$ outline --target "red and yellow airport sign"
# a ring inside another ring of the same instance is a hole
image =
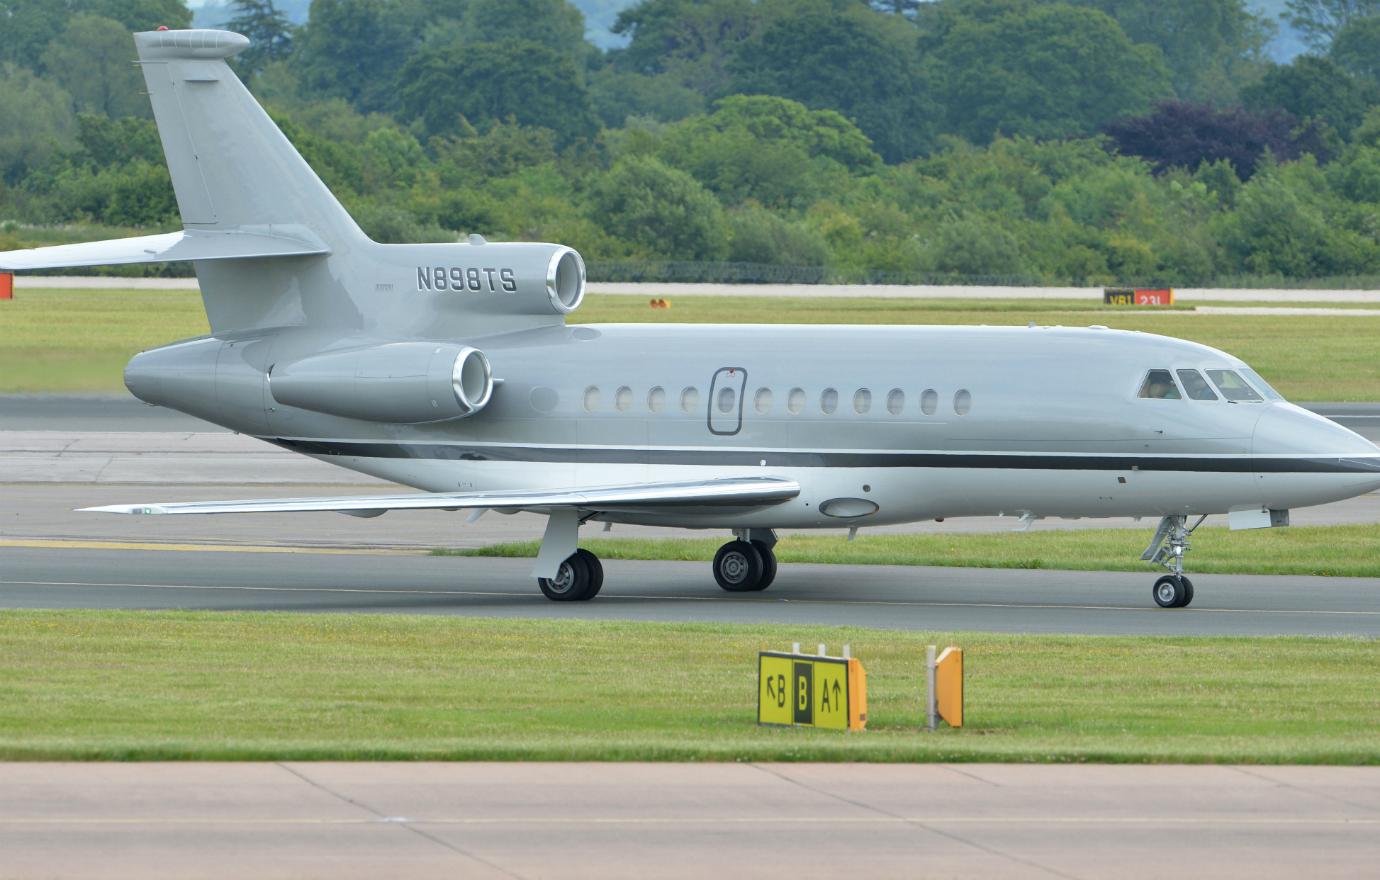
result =
[[[845,730],[864,730],[866,723],[866,675],[860,661],[854,658],[841,658],[762,651],[759,655],[758,723],[763,725],[800,726]]]

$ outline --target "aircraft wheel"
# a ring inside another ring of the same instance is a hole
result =
[[[591,573],[592,584],[586,599],[591,599],[599,593],[603,585],[604,579],[604,571],[600,560],[595,554],[583,548],[579,548],[575,555],[584,560]]]
[[[1176,608],[1183,607],[1191,598],[1191,582],[1179,575],[1166,575],[1159,578],[1155,583],[1153,591],[1153,596],[1157,605],[1163,608]]]
[[[764,543],[757,541],[751,541],[752,545],[757,549],[763,561],[763,574],[753,589],[757,591],[764,590],[773,582],[777,572],[778,565],[773,549]]]
[[[746,541],[736,540],[723,545],[717,552],[713,562],[714,577],[719,586],[727,592],[745,592],[760,589],[757,585],[762,580],[764,569],[763,557],[755,545]]]
[[[1177,607],[1186,607],[1193,601],[1194,595],[1194,586],[1191,580],[1186,576],[1179,576],[1184,586],[1184,597],[1181,602]]]
[[[546,597],[554,601],[582,601],[592,598],[599,586],[595,585],[594,572],[578,551],[562,562],[554,578],[538,578],[539,586]]]

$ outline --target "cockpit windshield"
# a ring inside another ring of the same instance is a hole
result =
[[[1258,402],[1262,401],[1262,397],[1236,372],[1231,370],[1216,370],[1210,369],[1205,372],[1227,401],[1244,402],[1249,401]]]
[[[1266,399],[1274,401],[1280,401],[1285,399],[1274,389],[1255,371],[1249,368],[1242,368],[1240,372],[1254,388],[1262,394]]]

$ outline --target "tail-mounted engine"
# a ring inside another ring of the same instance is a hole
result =
[[[280,404],[338,416],[377,422],[414,424],[462,418],[480,412],[489,401],[495,386],[488,357],[475,348],[456,344],[421,342],[398,342],[315,355],[287,364],[276,364],[267,382],[272,398]]]
[[[474,235],[469,244],[396,246],[387,251],[391,260],[406,254],[413,263],[407,283],[441,311],[457,310],[475,314],[561,316],[576,310],[585,294],[586,274],[584,261],[574,249],[560,245],[536,243],[489,243]]]

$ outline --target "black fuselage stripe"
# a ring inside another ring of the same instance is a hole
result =
[[[1033,455],[1016,453],[874,452],[829,452],[823,451],[634,449],[622,447],[569,447],[475,446],[429,443],[397,443],[261,438],[283,448],[310,455],[347,456],[363,458],[548,463],[722,466],[761,466],[821,468],[917,468],[1031,470],[1159,471],[1219,473],[1336,473],[1380,475],[1380,459],[1339,457],[1283,458],[1234,456],[1198,457],[1081,454]]]

